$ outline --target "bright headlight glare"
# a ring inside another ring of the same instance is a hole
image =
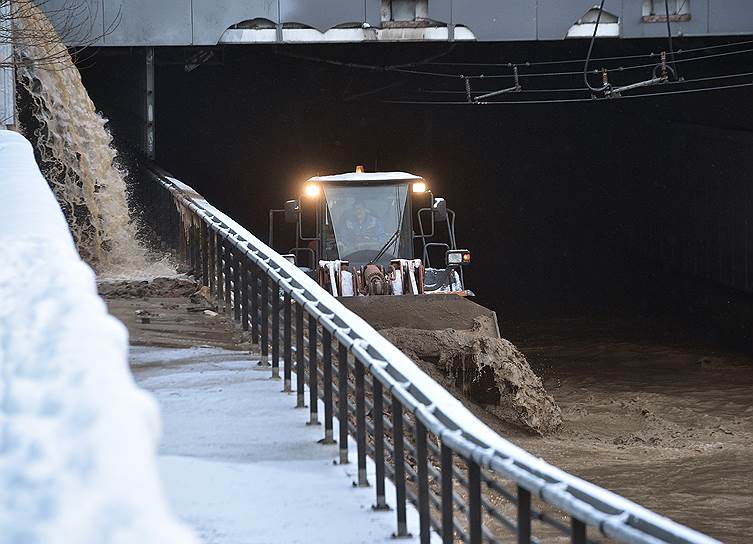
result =
[[[413,183],[412,187],[412,191],[415,193],[422,193],[426,192],[427,188],[427,187],[426,183],[421,181],[422,182],[417,182]]]
[[[305,185],[304,192],[307,197],[311,198],[315,198],[319,196],[321,192],[321,189],[319,185],[315,183],[309,183]]]
[[[448,264],[461,264],[462,262],[463,257],[461,253],[453,252],[447,254],[447,260]]]

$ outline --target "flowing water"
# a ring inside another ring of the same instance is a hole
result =
[[[16,52],[19,60],[18,79],[31,96],[34,127],[27,135],[35,144],[42,170],[51,186],[68,220],[70,228],[82,258],[94,267],[100,277],[144,277],[175,274],[175,269],[165,260],[148,259],[146,252],[136,239],[136,228],[129,212],[125,172],[117,163],[117,154],[112,144],[112,138],[106,127],[107,120],[100,115],[82,83],[80,74],[66,47],[62,44],[46,16],[39,10],[24,3],[24,14],[15,18]]]

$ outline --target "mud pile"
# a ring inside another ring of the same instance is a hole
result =
[[[485,333],[489,327],[484,318],[476,318],[474,327],[469,330],[446,329],[442,330],[426,330],[399,328],[387,328],[379,332],[417,363],[428,373],[449,390],[458,392],[462,398],[469,398],[500,419],[539,434],[551,433],[562,424],[561,412],[551,395],[546,392],[540,379],[531,369],[524,355],[509,341]]]
[[[127,280],[111,281],[98,281],[98,290],[101,296],[108,298],[121,298],[125,299],[134,298],[163,297],[171,298],[178,297],[188,297],[198,292],[201,286],[197,281],[187,278],[159,277],[150,281],[146,280],[140,281]]]

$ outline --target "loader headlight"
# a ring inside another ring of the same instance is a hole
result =
[[[286,254],[281,256],[289,262],[294,265],[296,265],[296,258],[295,254]]]
[[[321,189],[319,185],[315,183],[307,183],[304,188],[304,193],[307,197],[312,198],[318,198],[321,192]]]
[[[425,193],[427,189],[427,186],[425,182],[421,181],[417,182],[412,183],[412,192],[415,193]]]
[[[447,251],[446,256],[446,265],[449,267],[456,267],[468,264],[470,264],[471,260],[471,255],[469,251],[464,249],[460,250],[451,250]]]

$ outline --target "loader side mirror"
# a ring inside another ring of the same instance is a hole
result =
[[[454,268],[470,264],[471,262],[471,255],[469,250],[463,249],[458,249],[456,250],[448,250],[446,253],[446,266],[449,268]]]
[[[432,206],[433,212],[433,218],[434,222],[443,222],[447,220],[447,211],[446,202],[444,198],[435,198]]]
[[[285,202],[284,209],[284,215],[286,223],[297,223],[300,212],[300,202],[297,200],[289,200]]]

